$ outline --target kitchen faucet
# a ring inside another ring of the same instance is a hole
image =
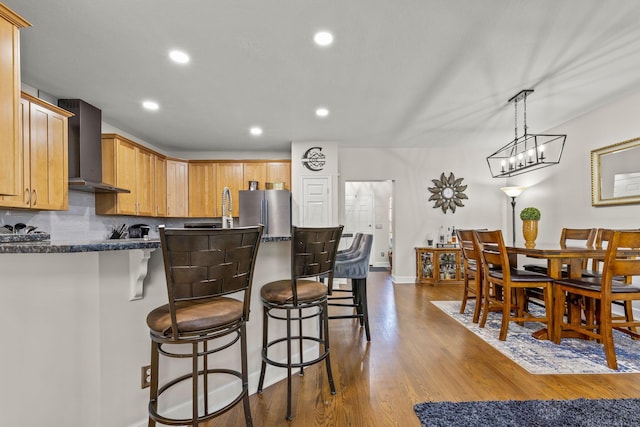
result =
[[[222,194],[222,228],[233,228],[232,205],[232,198],[231,193],[229,187],[224,187]]]

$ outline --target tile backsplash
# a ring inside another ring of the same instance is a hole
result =
[[[143,223],[151,226],[150,238],[158,238],[157,226],[164,224],[170,227],[180,227],[189,219],[177,218],[159,218],[124,216],[107,216],[95,214],[95,195],[91,193],[75,191],[69,191],[68,211],[48,211],[0,209],[0,225],[22,223],[38,227],[37,230],[50,233],[52,240],[65,240],[69,241],[86,240],[105,240],[111,235],[112,227],[124,224],[130,225]]]

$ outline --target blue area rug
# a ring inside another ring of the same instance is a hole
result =
[[[413,409],[424,427],[546,427],[632,427],[640,426],[640,399],[578,399],[576,400],[540,400],[518,401],[450,402],[426,402],[415,405]]]
[[[495,312],[489,313],[485,328],[480,328],[477,324],[472,322],[472,315],[474,307],[474,302],[468,303],[464,314],[459,313],[460,301],[431,301],[434,305],[453,318],[493,347],[532,374],[594,374],[617,373],[635,373],[640,372],[640,341],[632,340],[628,335],[618,332],[614,332],[614,343],[619,367],[618,371],[609,369],[606,363],[603,346],[595,341],[564,338],[558,346],[549,340],[537,340],[530,335],[535,331],[541,329],[545,325],[535,322],[525,323],[524,327],[513,323],[509,324],[509,330],[506,342],[498,339],[501,320],[501,314]]]

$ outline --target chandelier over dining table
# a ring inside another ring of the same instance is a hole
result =
[[[559,163],[567,135],[539,134],[528,133],[527,121],[526,98],[532,93],[534,89],[526,89],[519,92],[507,101],[514,104],[515,110],[515,136],[513,140],[488,157],[487,160],[491,173],[494,178],[510,177]],[[520,101],[523,105],[523,125],[524,133],[518,136],[518,105]]]

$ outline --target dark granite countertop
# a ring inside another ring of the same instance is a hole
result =
[[[28,241],[22,242],[0,243],[0,253],[64,253],[95,252],[121,250],[146,249],[154,249],[160,247],[160,239],[120,239],[118,240],[75,241]],[[286,241],[291,241],[291,236],[262,236],[262,242]]]

